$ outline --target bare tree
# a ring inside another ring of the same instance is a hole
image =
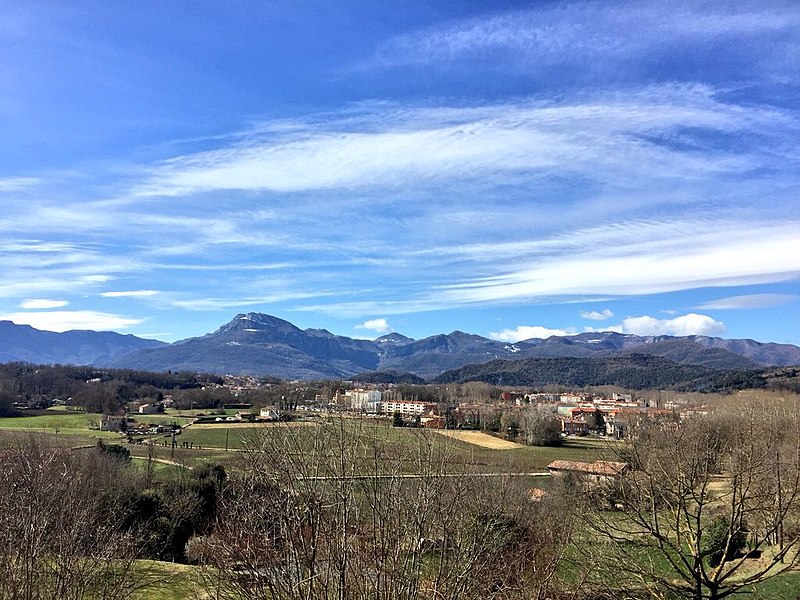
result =
[[[585,504],[580,508],[589,526],[577,548],[586,553],[595,569],[595,587],[666,596],[718,600],[797,565],[800,538],[800,416],[797,399],[756,401],[739,398],[737,402],[678,426],[665,424],[640,427],[624,454],[631,467],[625,476],[604,491],[611,504],[623,507],[619,512]]]
[[[139,581],[134,575],[135,544],[132,535],[121,532],[117,526],[116,508],[124,492],[120,475],[124,467],[117,459],[92,450],[77,454],[64,449],[55,450],[41,447],[32,438],[21,441],[17,446],[4,449],[0,458],[0,598],[28,599],[39,598],[67,599],[92,598],[126,598],[135,590]]]
[[[215,533],[191,541],[189,554],[207,565],[207,587],[216,597],[265,599],[356,598],[400,599],[407,598],[540,598],[555,587],[556,568],[569,533],[570,519],[551,518],[556,505],[529,503],[527,489],[508,478],[487,479],[454,470],[453,447],[434,434],[392,430],[341,418],[314,427],[272,427],[262,429],[249,446],[244,471],[232,479],[229,494],[224,501]]]

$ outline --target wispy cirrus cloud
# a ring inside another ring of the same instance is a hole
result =
[[[25,190],[35,187],[40,183],[40,179],[33,177],[13,177],[11,178],[0,178],[0,192],[13,192]]]
[[[774,307],[792,303],[800,300],[800,296],[793,294],[766,293],[764,294],[751,294],[727,297],[702,303],[694,308],[708,310],[732,310]]]
[[[717,101],[706,87],[665,85],[583,97],[579,102],[546,104],[534,102],[470,107],[412,107],[381,104],[365,105],[356,113],[341,112],[320,123],[310,119],[285,132],[254,135],[224,147],[173,158],[154,168],[151,177],[138,188],[133,198],[155,195],[177,196],[222,190],[285,192],[404,185],[422,178],[429,182],[483,178],[494,173],[503,177],[585,173],[598,180],[612,182],[619,177],[659,180],[672,177],[696,178],[757,168],[765,157],[741,151],[733,152],[708,147],[708,138],[702,139],[703,152],[685,146],[692,141],[689,128],[710,132],[741,132],[743,126],[760,137],[776,135],[776,125],[798,131],[798,123],[790,114],[764,107],[747,109]],[[679,130],[682,140],[673,138]]]
[[[560,66],[572,66],[577,77],[606,72],[613,66],[637,65],[630,76],[638,76],[645,56],[653,63],[669,52],[681,52],[688,71],[697,59],[685,49],[700,49],[712,44],[732,43],[733,47],[726,47],[726,58],[738,58],[743,68],[762,69],[765,57],[773,57],[783,64],[786,58],[780,52],[797,48],[797,30],[800,25],[800,10],[785,4],[778,10],[768,4],[738,3],[725,5],[699,4],[695,2],[659,3],[629,2],[602,3],[570,2],[543,8],[510,11],[459,20],[397,36],[380,45],[371,57],[358,63],[351,69],[355,72],[388,68],[467,63],[474,69],[509,70],[537,72]],[[759,38],[768,34],[776,48],[762,47],[757,44],[738,49],[735,44]],[[635,29],[636,35],[619,35]]]
[[[332,292],[320,291],[285,290],[257,296],[229,297],[216,297],[170,298],[165,301],[170,305],[179,308],[194,311],[211,311],[223,309],[244,307],[246,306],[255,307],[280,303],[295,300],[303,300],[334,295]]]
[[[721,230],[689,237],[643,241],[623,247],[612,246],[561,256],[545,257],[526,266],[520,266],[504,274],[445,287],[441,292],[442,298],[460,302],[482,302],[564,295],[620,295],[647,294],[705,287],[732,286],[759,283],[784,281],[800,277],[800,238],[795,234],[800,223],[785,223],[779,226],[768,225],[747,227],[742,223],[736,234]]]
[[[302,307],[304,310],[320,310],[348,317],[369,313],[400,314],[478,304],[530,303],[551,304],[573,301],[577,298],[634,296],[710,287],[722,287],[795,280],[800,279],[800,239],[796,234],[800,222],[786,222],[779,225],[750,222],[719,222],[714,223],[675,221],[659,227],[652,223],[628,223],[604,230],[602,242],[588,234],[584,240],[578,231],[567,237],[539,240],[542,248],[516,255],[511,267],[506,260],[484,263],[503,273],[483,278],[464,278],[458,282],[424,290],[403,300],[360,300]],[[492,244],[483,244],[481,252],[469,253],[470,261],[492,256]]]

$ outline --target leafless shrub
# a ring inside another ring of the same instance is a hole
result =
[[[474,473],[453,471],[452,448],[421,431],[413,435],[413,442],[398,443],[398,433],[339,419],[314,427],[265,429],[253,439],[246,454],[247,469],[232,478],[214,533],[190,543],[192,556],[208,565],[206,583],[210,592],[221,598],[268,598],[272,599],[349,598],[544,598],[554,583],[555,569],[569,534],[570,519],[555,518],[556,506],[545,502],[534,506],[527,498],[526,485],[507,478],[475,477]]]
[[[62,449],[56,450],[41,447],[33,439],[24,439],[15,447],[4,449],[0,457],[0,598],[28,599],[39,598],[125,598],[137,587],[132,567],[135,550],[133,536],[118,531],[115,510],[125,485],[121,475],[123,466],[115,459],[90,450],[79,454]]]

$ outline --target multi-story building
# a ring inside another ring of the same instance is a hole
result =
[[[361,411],[371,413],[380,412],[379,407],[381,400],[381,390],[376,390],[355,389],[345,391],[345,396],[349,403],[350,410]]]
[[[416,401],[392,401],[390,402],[382,402],[380,412],[387,414],[393,414],[397,412],[405,416],[413,416],[426,414],[436,410],[436,403],[431,403]]]

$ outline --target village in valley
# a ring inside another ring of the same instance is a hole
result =
[[[706,400],[697,394],[608,391],[553,391],[525,390],[473,383],[462,386],[439,386],[383,384],[363,384],[356,381],[326,382],[317,386],[304,382],[282,384],[283,394],[273,403],[265,404],[261,392],[277,386],[251,376],[225,376],[220,384],[205,383],[207,396],[215,397],[214,390],[228,393],[229,402],[192,402],[188,408],[185,402],[179,408],[180,415],[192,414],[202,423],[261,422],[290,421],[316,417],[323,414],[376,419],[393,419],[395,426],[485,431],[507,439],[524,439],[526,416],[532,413],[547,416],[557,422],[560,436],[599,436],[615,439],[625,438],[631,426],[646,420],[677,426],[682,421],[707,411]],[[147,415],[164,414],[165,410],[175,408],[175,399],[168,393],[157,399],[147,399],[129,404],[125,423],[122,413],[106,415],[102,422],[102,429],[134,432],[147,426]],[[222,416],[214,414],[221,409],[228,411]]]

